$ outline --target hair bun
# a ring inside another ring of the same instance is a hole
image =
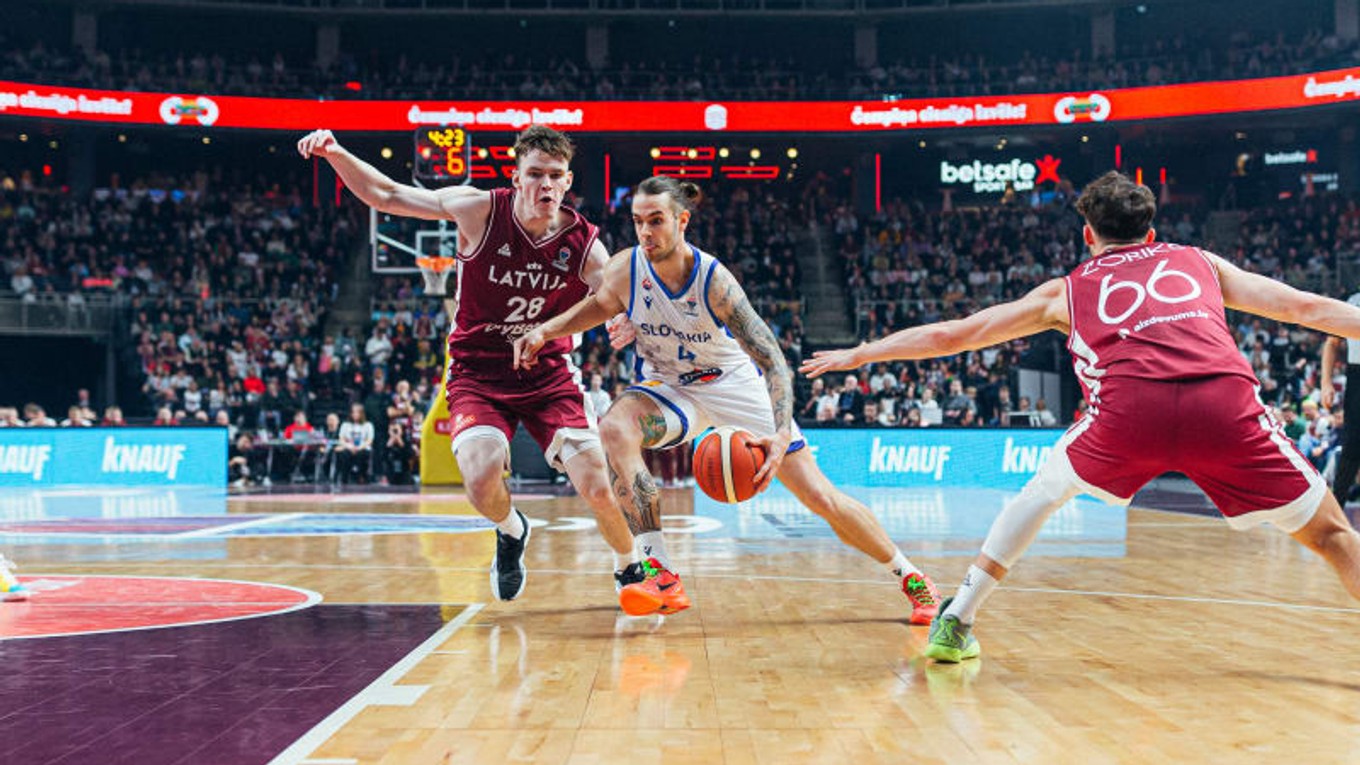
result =
[[[682,194],[691,206],[696,206],[702,201],[703,197],[702,191],[698,185],[692,182],[684,181],[679,184],[680,190]]]

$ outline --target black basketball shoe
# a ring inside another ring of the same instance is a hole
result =
[[[517,539],[504,533],[497,527],[496,532],[496,555],[492,562],[490,570],[490,583],[493,594],[498,600],[507,601],[513,600],[521,594],[526,582],[526,570],[523,561],[526,547],[531,531],[530,525],[526,517],[517,509],[512,508],[512,512],[518,514],[524,527],[523,536]]]

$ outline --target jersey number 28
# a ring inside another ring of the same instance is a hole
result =
[[[517,322],[534,319],[543,309],[546,298],[538,297],[528,300],[519,296],[513,296],[507,300],[507,307],[511,310],[506,318],[506,322]]]

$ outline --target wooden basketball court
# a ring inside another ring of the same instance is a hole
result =
[[[6,545],[31,577],[53,574],[194,577],[280,584],[321,595],[321,603],[287,616],[233,623],[260,625],[302,613],[361,606],[360,623],[404,634],[414,646],[382,658],[362,647],[329,664],[324,647],[311,656],[319,668],[280,690],[276,719],[308,697],[323,702],[325,717],[288,741],[244,738],[241,746],[277,763],[695,764],[1065,762],[1360,762],[1360,612],[1324,564],[1287,538],[1265,529],[1241,535],[1212,517],[1132,508],[1115,540],[1104,530],[1093,547],[1082,529],[1126,512],[1094,504],[1060,521],[1073,533],[1037,547],[989,603],[977,628],[984,656],[963,665],[932,665],[921,658],[927,629],[906,626],[907,603],[881,568],[808,523],[798,535],[749,535],[760,516],[788,510],[753,507],[718,520],[696,514],[691,489],[665,491],[671,551],[695,606],[671,618],[627,618],[616,609],[608,549],[590,526],[590,510],[575,497],[526,498],[517,503],[537,524],[528,553],[530,580],[520,601],[488,602],[492,534],[469,518],[462,533],[352,533],[231,537],[203,548],[203,537]],[[424,515],[439,520],[474,515],[469,505],[450,496],[315,495],[231,498],[227,520],[249,515],[242,528],[312,513]],[[930,529],[918,540],[885,522],[904,550],[950,594],[975,551],[986,522],[957,523],[977,508],[947,493],[931,500],[907,526]],[[2,759],[6,762],[237,762],[211,747],[185,761],[133,756],[128,756]],[[12,729],[25,710],[37,715],[46,702],[10,677],[0,721]],[[377,678],[340,696],[324,696],[333,673],[367,663]],[[212,625],[123,634],[189,636],[141,663],[144,667],[189,650],[193,635],[213,633]],[[25,611],[0,605],[9,629],[45,608],[42,589]],[[52,641],[0,641],[12,662],[18,649]],[[278,675],[262,671],[233,681],[237,689]],[[126,694],[161,681],[131,674]],[[178,705],[219,698],[190,688]],[[398,605],[427,608],[421,625]],[[67,662],[92,662],[91,654],[68,653]],[[307,635],[326,630],[325,620],[309,622]],[[73,725],[68,718],[40,718],[47,725]],[[159,712],[173,725],[178,704]],[[67,738],[96,735],[75,725]]]

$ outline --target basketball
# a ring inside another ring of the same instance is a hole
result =
[[[748,431],[731,426],[707,430],[697,441],[694,452],[693,469],[696,483],[705,494],[719,502],[730,503],[745,501],[756,494],[754,478],[764,463],[766,454],[764,448],[756,443],[756,437]]]

